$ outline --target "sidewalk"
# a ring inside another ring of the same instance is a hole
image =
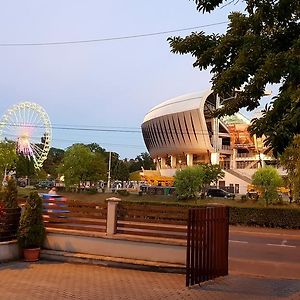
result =
[[[13,262],[0,265],[0,300],[10,300],[53,299],[57,300],[64,299],[98,299],[139,299],[143,300],[152,299],[158,300],[162,299],[166,300],[197,299],[206,300],[247,299],[251,300],[256,299],[262,300],[269,299],[300,299],[300,280],[271,279],[238,275],[231,275],[190,288],[185,288],[185,275],[109,268],[91,265],[62,263],[43,261],[37,263]]]

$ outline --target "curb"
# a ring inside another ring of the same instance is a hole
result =
[[[79,253],[75,253],[53,250],[41,250],[41,259],[73,263],[77,263],[97,265],[107,267],[119,268],[139,270],[143,271],[147,271],[169,273],[185,274],[185,265],[165,263],[161,262],[157,262],[120,258]]]

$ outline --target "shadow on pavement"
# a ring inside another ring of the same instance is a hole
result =
[[[197,289],[207,291],[212,291],[225,292],[229,294],[243,294],[246,292],[248,296],[253,296],[254,299],[255,296],[266,297],[289,297],[297,295],[300,296],[300,280],[290,279],[274,279],[255,277],[250,277],[238,276],[228,275],[230,276],[218,278],[214,280],[203,283],[199,286],[192,287],[192,289]]]
[[[30,269],[33,265],[42,264],[52,264],[50,265],[58,264],[62,264],[63,262],[56,261],[52,261],[40,260],[36,262],[25,262],[21,260],[17,260],[19,261],[5,262],[0,263],[0,271],[3,270],[10,270],[8,269],[15,270],[19,270]]]

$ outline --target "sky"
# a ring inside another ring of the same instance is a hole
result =
[[[52,147],[65,148],[77,142],[86,143],[95,142],[107,150],[119,153],[121,158],[134,158],[146,150],[140,130],[144,117],[152,107],[166,100],[185,94],[209,89],[211,76],[208,71],[201,71],[192,67],[193,59],[190,55],[182,56],[171,53],[167,38],[175,35],[188,36],[190,30],[175,33],[139,38],[78,44],[38,46],[0,46],[1,79],[0,84],[0,114],[3,115],[12,105],[25,101],[35,102],[43,107],[48,112],[53,128]],[[11,0],[1,2],[0,19],[0,44],[11,43],[36,43],[70,41],[109,38],[173,30],[227,21],[228,12],[241,9],[241,3],[229,5],[210,14],[204,14],[197,12],[194,2],[186,0],[131,0],[99,1],[59,0],[45,1],[37,0],[17,1]],[[224,24],[200,29],[208,33],[224,33],[228,25]],[[67,126],[94,129],[87,131],[63,130],[54,128]],[[121,130],[131,132],[117,132]]]

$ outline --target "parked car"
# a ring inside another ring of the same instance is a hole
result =
[[[208,189],[207,194],[208,197],[217,197],[230,198],[234,199],[235,197],[235,195],[224,190],[222,189],[214,188],[212,189]]]

